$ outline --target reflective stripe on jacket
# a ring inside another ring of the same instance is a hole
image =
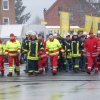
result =
[[[5,54],[7,54],[11,56],[14,56],[18,53],[20,53],[21,47],[20,42],[17,40],[13,41],[15,42],[7,41],[5,49],[6,49],[5,52]]]
[[[59,51],[64,52],[62,47],[61,46],[60,42],[56,39],[55,39],[52,41],[48,40],[46,43],[46,53],[51,56],[53,56],[59,54]]]

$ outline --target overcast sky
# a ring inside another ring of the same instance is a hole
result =
[[[27,7],[26,10],[27,11],[31,13],[31,17],[30,21],[31,21],[37,16],[44,18],[43,17],[43,9],[46,8],[48,9],[56,0],[23,0],[24,5]]]

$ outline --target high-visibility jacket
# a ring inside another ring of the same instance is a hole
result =
[[[57,39],[55,39],[52,41],[48,40],[46,43],[46,53],[51,56],[53,56],[59,54],[59,51],[64,52],[64,51],[60,43]]]
[[[90,37],[88,38],[87,38],[84,44],[84,55],[89,56],[95,57],[98,56],[97,50],[97,46],[98,40],[96,37]]]
[[[81,56],[83,56],[84,50],[84,42],[86,41],[80,41],[80,50]]]
[[[20,53],[21,49],[21,46],[19,41],[17,40],[16,40],[13,42],[9,40],[8,42],[7,40],[6,47],[5,54],[8,54],[10,56],[16,56],[16,54]]]
[[[31,40],[29,43],[29,49],[27,50],[28,52],[27,59],[32,60],[39,60],[39,55],[38,54],[41,49],[43,49],[43,47],[42,42],[41,42],[37,40]]]
[[[80,51],[80,41],[76,41],[74,39],[71,43],[72,56],[73,57],[80,57],[81,56]]]
[[[4,50],[5,52],[4,48],[4,45],[2,44],[0,44],[0,55],[4,55]]]
[[[65,44],[65,48],[64,46],[65,52],[65,59],[71,59],[72,58],[71,45],[71,41],[66,41]]]
[[[29,44],[30,40],[28,40],[27,38],[23,40],[22,45],[22,52],[24,52],[29,48]]]

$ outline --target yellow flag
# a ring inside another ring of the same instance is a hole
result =
[[[89,33],[91,29],[93,20],[93,17],[91,16],[86,15],[85,24],[85,32],[88,32]]]
[[[60,12],[60,34],[63,38],[68,32],[70,27],[69,24],[69,13],[67,12]]]
[[[48,23],[45,21],[41,21],[41,22],[42,25],[46,25]]]
[[[93,17],[93,31],[96,35],[98,31],[98,25],[100,22],[100,17]]]

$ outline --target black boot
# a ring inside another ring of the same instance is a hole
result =
[[[89,70],[87,70],[87,74],[91,75],[89,74],[91,74],[91,71]]]
[[[14,72],[16,73],[17,72],[15,67]]]
[[[53,77],[54,76],[58,74],[57,73],[52,72]]]
[[[2,72],[1,74],[2,78],[4,76],[4,72]]]
[[[33,72],[29,72],[28,74],[29,76],[33,75]]]
[[[78,67],[77,69],[76,67],[74,70],[75,73],[78,73],[79,71]]]
[[[4,74],[4,70],[1,71],[1,75],[3,78]]]
[[[6,75],[9,77],[12,77],[12,72],[10,72]]]
[[[18,71],[16,72],[17,76],[20,76],[20,71]]]

